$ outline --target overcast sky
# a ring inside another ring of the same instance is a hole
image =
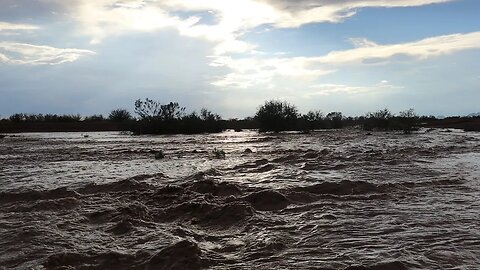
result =
[[[266,99],[280,99],[296,104],[302,113],[317,108],[324,112],[341,111],[347,115],[359,115],[386,107],[396,112],[410,108],[427,115],[460,115],[480,111],[480,0],[173,0],[0,0],[0,116],[5,117],[17,112],[36,113],[55,113],[106,114],[114,108],[123,107],[133,111],[133,102],[139,98],[150,98],[164,102],[177,101],[189,111],[206,107],[226,118],[251,116]]]

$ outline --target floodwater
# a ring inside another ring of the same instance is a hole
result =
[[[0,269],[367,269],[480,269],[480,134],[441,130],[424,130],[412,135],[396,133],[368,133],[358,130],[332,130],[300,134],[259,134],[253,131],[224,133],[212,135],[137,136],[115,133],[55,133],[19,134],[0,139]],[[154,159],[157,150],[163,150],[165,159]],[[215,154],[214,149],[225,152],[225,156]]]

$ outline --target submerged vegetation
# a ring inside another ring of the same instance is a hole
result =
[[[135,100],[134,106],[135,118],[126,108],[118,108],[111,111],[107,117],[97,114],[83,117],[79,114],[39,114],[17,113],[5,119],[0,119],[0,132],[65,131],[129,131],[135,134],[188,134],[215,133],[230,129],[237,131],[245,129],[257,129],[261,132],[297,131],[306,132],[321,129],[338,129],[346,127],[358,127],[368,131],[403,131],[406,135],[423,127],[444,127],[459,128],[469,131],[480,131],[480,117],[476,116],[466,117],[451,117],[443,119],[437,119],[432,116],[418,116],[412,108],[395,114],[386,108],[357,117],[346,117],[340,112],[336,111],[325,114],[318,110],[312,110],[302,115],[296,106],[285,101],[270,100],[259,106],[254,116],[241,119],[233,119],[225,120],[219,115],[203,107],[199,112],[193,111],[187,114],[186,109],[177,102],[162,103],[148,98]]]

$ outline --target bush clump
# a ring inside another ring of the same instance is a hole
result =
[[[84,121],[89,122],[104,121],[105,119],[103,115],[99,114],[93,114],[95,115],[87,116],[84,118]]]
[[[185,114],[185,108],[180,106],[177,102],[172,102],[165,104],[150,99],[142,100],[138,99],[135,103],[135,111],[139,116],[140,118],[132,132],[139,134],[188,134],[213,133],[222,132],[225,128],[224,122],[219,115],[212,112],[206,109],[201,109],[199,114],[195,111],[189,114]]]
[[[125,109],[119,108],[120,109],[115,109],[111,111],[108,117],[108,120],[113,121],[123,121],[132,120],[133,118],[129,111]]]
[[[293,105],[283,101],[270,100],[265,102],[257,111],[255,118],[259,123],[261,132],[266,132],[271,131],[276,132],[292,130],[298,130],[297,123],[299,118],[299,114],[297,108]]]
[[[416,114],[413,109],[406,110],[400,112],[398,116],[395,116],[392,112],[387,109],[383,109],[372,113],[368,113],[364,118],[363,127],[366,130],[402,130],[405,134],[409,134],[413,131],[418,130],[419,126],[419,118]]]

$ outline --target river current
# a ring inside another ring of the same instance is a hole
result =
[[[138,136],[113,132],[93,133],[38,133],[10,135],[0,140],[0,269],[350,269],[480,269],[480,133],[467,133],[456,130],[423,130],[412,135],[344,129],[312,132],[308,134],[260,134],[254,131],[228,132],[210,135]],[[154,158],[160,150],[166,156],[162,159]]]

